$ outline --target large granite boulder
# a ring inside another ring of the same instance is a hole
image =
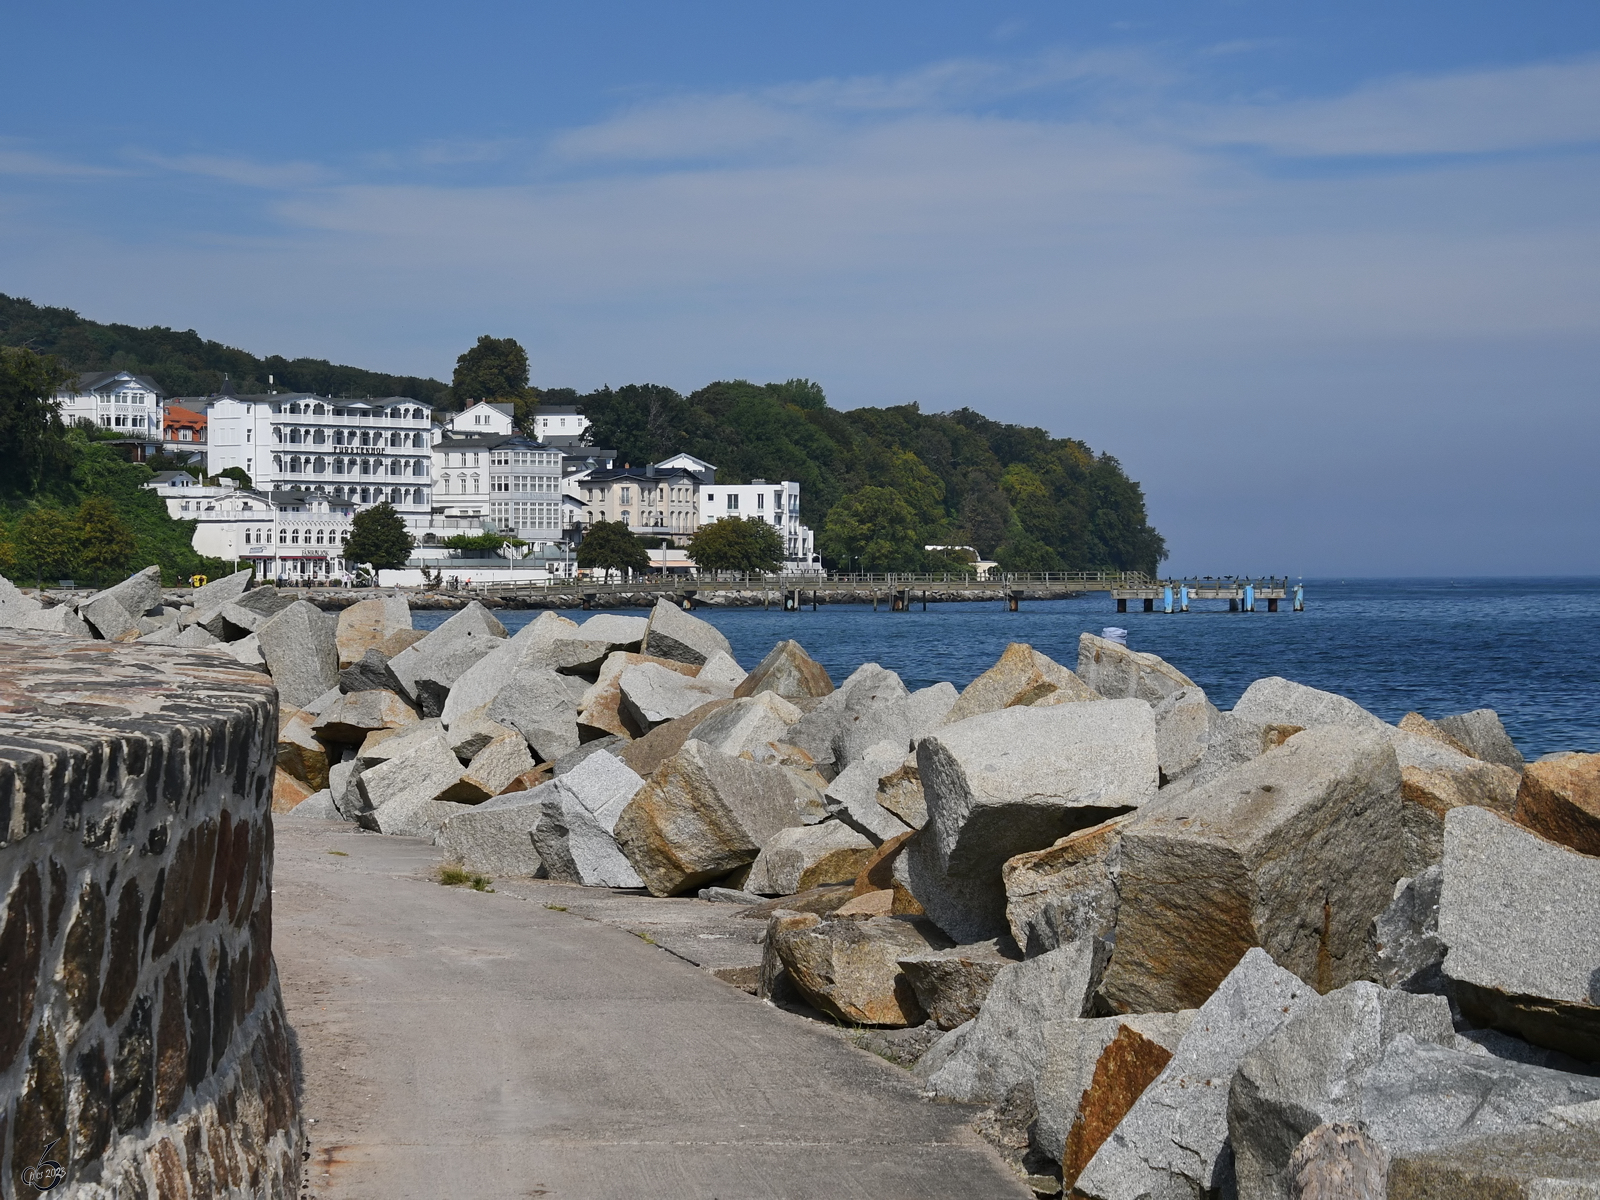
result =
[[[101,638],[111,641],[122,641],[137,638],[142,631],[138,619],[161,602],[160,566],[151,566],[137,572],[119,584],[96,593],[77,607],[78,615],[89,623]]]
[[[668,721],[683,717],[709,701],[732,698],[732,686],[723,686],[694,677],[687,677],[657,664],[646,663],[628,667],[619,679],[622,709],[634,727],[647,731]]]
[[[1495,711],[1491,709],[1479,709],[1467,713],[1444,717],[1437,722],[1438,727],[1474,756],[1484,761],[1498,764],[1520,772],[1526,766],[1524,757],[1516,748]]]
[[[25,607],[11,610],[17,622],[13,627],[81,639],[90,639],[96,636],[95,631],[78,613],[72,605],[64,603],[45,608],[31,609]]]
[[[1116,950],[1102,987],[1102,998],[1113,1012],[1173,1011],[1202,1004],[1251,946],[1263,946],[1277,963],[1324,991],[1370,975],[1374,965],[1368,935],[1373,919],[1389,905],[1402,870],[1400,775],[1392,744],[1384,734],[1344,727],[1310,728],[1277,749],[1202,786],[1151,806],[1122,830]]]
[[[549,668],[528,664],[517,668],[483,706],[483,714],[488,720],[519,732],[542,761],[553,761],[577,748],[580,742],[575,709],[563,683],[564,678]]]
[[[719,709],[697,725],[691,736],[722,753],[737,757],[748,752],[759,759],[756,752],[771,744],[783,741],[789,727],[802,718],[800,710],[775,692],[767,691],[752,696],[733,699],[731,703]]]
[[[617,753],[636,772],[647,779],[665,762],[677,754],[699,724],[721,708],[731,703],[731,699],[709,701],[684,717],[664,723],[643,736],[631,741]],[[586,735],[594,731],[585,728]]]
[[[254,568],[246,568],[214,580],[188,593],[187,602],[193,611],[200,612],[215,608],[226,602],[234,600],[244,595],[249,588],[254,576]]]
[[[824,697],[834,692],[835,688],[825,668],[809,657],[797,641],[785,640],[777,643],[768,654],[735,689],[736,698],[752,697],[764,693],[773,693],[790,700]]]
[[[359,662],[370,649],[392,654],[389,648],[393,635],[414,629],[409,604],[403,595],[397,593],[389,596],[360,601],[342,610],[337,617],[336,638],[340,668],[345,668]]]
[[[1510,815],[1515,811],[1521,776],[1510,768],[1471,757],[1438,740],[1403,728],[1390,734],[1401,769],[1406,873],[1413,876],[1440,860],[1443,852],[1444,818],[1450,810],[1467,805],[1482,807]]]
[[[1107,943],[1113,939],[1117,916],[1116,878],[1120,865],[1121,831],[1133,817],[1129,814],[1073,832],[1045,849],[1015,856],[1002,865],[1002,879],[1006,900],[1006,916],[1014,942],[1032,957],[1089,937]]]
[[[1153,714],[1143,701],[1124,700],[1045,707],[1015,707],[976,716],[923,737],[917,748],[918,769],[930,816],[926,827],[909,843],[906,859],[910,889],[934,921],[960,942],[979,941],[1008,933],[1002,865],[1016,855],[1046,847],[1067,834],[1137,807],[1156,795],[1157,777]]]
[[[1087,1014],[1099,964],[1098,949],[1086,940],[1004,968],[996,974],[977,1018],[960,1032],[960,1042],[925,1079],[926,1088],[939,1098],[974,1103],[997,1103],[1018,1083],[1036,1084],[1046,1053],[1045,1031],[1051,1022]]]
[[[1063,1190],[1069,1194],[1078,1176],[1148,1086],[1169,1063],[1179,1043],[1193,1022],[1196,1011],[1053,1020],[1044,1027],[1045,1053],[1035,1090],[1037,1116],[1034,1143],[1042,1153],[1061,1163]]]
[[[380,690],[402,694],[403,688],[388,666],[390,656],[377,649],[368,649],[357,661],[340,670],[339,686],[346,694],[366,690]]]
[[[834,762],[840,770],[846,769],[874,747],[887,741],[908,752],[916,739],[939,726],[958,697],[956,689],[949,682],[940,682],[886,703],[865,701],[866,689],[858,689],[847,698],[840,728],[834,743]]]
[[[1253,682],[1232,710],[1234,718],[1258,725],[1294,725],[1306,729],[1327,725],[1392,734],[1393,728],[1346,697],[1306,686],[1280,677],[1268,677]]]
[[[322,740],[359,746],[373,730],[399,728],[416,722],[418,717],[414,709],[396,693],[374,689],[354,692],[342,695],[316,718],[311,729]]]
[[[475,806],[464,806],[441,823],[433,843],[443,849],[448,860],[469,870],[496,876],[536,876],[544,866],[532,840],[532,831],[543,813],[542,798],[536,788],[496,796]]]
[[[803,824],[795,804],[793,788],[783,770],[723,755],[690,738],[672,758],[664,762],[622,812],[614,831],[619,845],[652,894],[666,896],[694,890],[754,861],[762,848],[779,830]]]
[[[212,609],[195,611],[180,618],[180,624],[200,624],[215,636],[227,641],[235,641],[259,629],[262,623],[296,602],[292,595],[281,591],[275,587],[257,587]]]
[[[839,821],[826,821],[818,824],[778,830],[764,845],[755,859],[743,888],[753,894],[769,896],[792,895],[818,886],[853,882],[873,854],[874,844],[860,833]]]
[[[827,784],[824,794],[827,811],[878,844],[910,830],[909,826],[878,801],[883,778],[902,770],[906,754],[904,747],[897,742],[882,742],[871,748]]]
[[[413,836],[432,835],[446,820],[470,807],[459,802],[461,767],[440,733],[414,740],[405,751],[361,772],[356,783],[363,805],[357,819],[365,827],[383,833]]]
[[[296,601],[262,623],[256,631],[263,657],[283,702],[297,707],[337,686],[340,671],[333,620],[308,601]]]
[[[473,754],[466,769],[461,775],[456,799],[464,803],[475,804],[504,793],[535,765],[526,741],[519,732],[510,731],[494,739]]]
[[[1600,856],[1600,754],[1574,754],[1553,760],[1536,762],[1527,766],[1516,797],[1515,818],[1518,823],[1549,839],[1591,856]]]
[[[611,735],[632,739],[641,738],[649,731],[632,722],[622,702],[621,676],[630,667],[647,663],[655,664],[689,677],[695,676],[696,666],[624,651],[617,651],[608,655],[599,668],[594,682],[587,687],[578,704],[580,732],[585,741]]]
[[[919,830],[926,826],[928,818],[926,798],[921,782],[915,752],[907,755],[898,767],[879,777],[876,800],[878,804],[911,829]]]
[[[730,689],[736,689],[748,675],[729,653],[719,650],[711,655],[698,669],[695,674],[696,679],[709,685]]]
[[[1182,688],[1196,686],[1192,680],[1156,655],[1134,651],[1122,644],[1084,632],[1079,639],[1077,677],[1098,695],[1108,699],[1140,698],[1153,706]]]
[[[647,619],[614,614],[598,614],[589,618],[579,626],[552,631],[545,654],[548,661],[544,664],[564,674],[593,676],[611,653],[622,651],[636,651],[643,640]]]
[[[279,730],[275,750],[276,764],[279,769],[305,784],[310,791],[314,792],[328,787],[330,766],[336,757],[315,731],[318,714],[299,710],[283,722]]]
[[[948,943],[935,929],[917,918],[878,917],[866,920],[800,921],[777,922],[769,934],[774,952],[802,997],[821,1011],[853,1024],[899,1027],[921,1024],[925,1015],[898,962],[902,957],[940,948]]]
[[[1439,908],[1443,879],[1442,866],[1434,864],[1415,877],[1403,879],[1397,883],[1392,903],[1374,921],[1373,936],[1376,958],[1374,978],[1384,986],[1411,992],[1444,994],[1442,967],[1447,948],[1438,933]]]
[[[951,724],[975,715],[1015,706],[1034,705],[1048,700],[1054,703],[1096,700],[1102,698],[1071,671],[1024,643],[1010,643],[993,666],[973,680],[962,692],[944,718],[944,723]]]
[[[461,714],[486,704],[507,685],[524,668],[556,672],[552,647],[557,638],[578,628],[577,623],[548,610],[521,629],[515,636],[501,641],[475,662],[452,683],[440,713],[447,726],[452,725]],[[558,690],[565,694],[565,680],[558,680]]]
[[[1442,1197],[1537,1197],[1552,1200],[1589,1200],[1600,1193],[1600,1104],[1591,1101],[1552,1107],[1528,1124],[1506,1132],[1452,1142],[1438,1149],[1396,1150],[1389,1157],[1384,1200],[1438,1200]]]
[[[144,635],[138,639],[143,645],[165,645],[183,648],[198,648],[224,645],[219,640],[205,629],[197,625],[181,627],[175,623],[165,625],[156,631]]]
[[[642,652],[647,655],[683,662],[696,666],[703,664],[719,650],[733,658],[731,643],[714,626],[683,611],[676,603],[664,598],[658,600],[651,612],[642,640]]]
[[[1499,815],[1478,807],[1456,808],[1446,816],[1443,879],[1438,918],[1439,936],[1449,948],[1443,968],[1452,996],[1475,1025],[1491,1026],[1587,1061],[1600,1061],[1600,890],[1600,860],[1545,839]]]
[[[1002,970],[1015,964],[1015,955],[1003,952],[997,940],[918,953],[900,958],[898,962],[929,1020],[943,1030],[952,1030],[976,1018],[987,999],[995,979]],[[835,915],[845,914],[842,907]]]
[[[1157,756],[1163,786],[1191,775],[1200,767],[1223,723],[1221,714],[1198,687],[1184,687],[1166,696],[1155,705]]]
[[[613,832],[619,816],[646,782],[615,757],[603,751],[588,757],[569,771],[536,789],[541,805],[540,815],[532,829],[532,842],[550,878],[587,886],[637,888],[645,885],[615,841]]]
[[[408,698],[419,707],[425,717],[441,715],[450,689],[466,671],[505,640],[506,632],[503,625],[477,601],[473,601],[419,641],[396,654],[389,661],[389,666]]]
[[[0,576],[0,628],[25,628],[27,619],[32,615],[43,610],[41,601],[20,591],[10,580]]]
[[[463,761],[469,761],[478,753],[498,738],[519,732],[489,718],[487,712],[489,705],[486,703],[460,715],[448,728],[447,739],[453,753]]]
[[[1240,1194],[1282,1200],[1290,1196],[1290,1159],[1302,1139],[1320,1124],[1370,1122],[1362,1092],[1362,1080],[1400,1036],[1454,1049],[1455,1035],[1448,1004],[1442,997],[1388,990],[1371,983],[1357,982],[1312,1000],[1243,1058],[1233,1079],[1229,1100],[1229,1130]]]
[[[873,662],[858,668],[833,692],[823,698],[789,730],[788,742],[805,751],[818,768],[828,776],[835,774],[835,747],[849,713],[852,721],[858,721],[861,714],[875,705],[890,704],[909,695],[897,674]],[[851,696],[860,692],[852,705]]]
[[[1232,1157],[1228,1147],[1228,1085],[1243,1057],[1316,997],[1316,992],[1295,975],[1276,965],[1265,951],[1253,947],[1236,965],[1195,1014],[1164,1069],[1144,1090],[1076,1178],[1077,1193],[1089,1200],[1139,1200],[1146,1197],[1197,1197],[1233,1194]]]

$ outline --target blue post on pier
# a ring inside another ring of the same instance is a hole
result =
[[[1255,612],[1255,592],[1254,585],[1250,583],[1245,584],[1243,596],[1243,611],[1248,612]]]
[[[1174,610],[1174,601],[1173,590],[1170,584],[1165,584],[1163,590],[1164,613],[1171,614]]]
[[[1189,611],[1190,590],[1187,584],[1180,585],[1180,610],[1185,613]]]
[[[1296,584],[1294,589],[1293,600],[1293,610],[1297,612],[1304,612],[1303,584]]]

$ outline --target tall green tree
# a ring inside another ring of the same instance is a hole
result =
[[[350,538],[344,549],[344,559],[351,564],[367,564],[376,569],[400,569],[404,567],[414,548],[414,540],[405,527],[403,520],[391,504],[385,502],[360,511],[353,518]]]
[[[53,399],[56,390],[72,376],[51,357],[41,356],[28,349],[0,346],[0,448],[0,494],[35,495],[48,480],[66,473],[72,460],[65,428]]]
[[[643,572],[649,569],[649,557],[646,548],[629,530],[625,523],[600,521],[586,528],[583,539],[577,549],[577,563],[580,568],[590,568]]]
[[[840,500],[829,513],[818,541],[819,550],[843,570],[857,569],[872,572],[917,570],[924,565],[926,554],[918,537],[918,527],[911,509],[896,491],[883,487],[866,487]]]
[[[781,566],[785,551],[784,540],[778,529],[759,517],[744,518],[725,518],[702,525],[689,542],[688,553],[699,569],[712,571],[776,572]]]
[[[17,523],[12,539],[14,567],[23,578],[32,577],[37,586],[43,587],[43,580],[64,578],[73,568],[77,553],[78,530],[75,522],[55,506],[39,505],[26,512]]]
[[[118,513],[112,502],[103,496],[90,496],[80,503],[73,518],[76,529],[76,571],[101,586],[124,577],[135,550],[135,537],[133,529]]]
[[[484,334],[474,346],[458,357],[452,380],[452,392],[458,407],[463,408],[476,401],[526,401],[529,397],[529,362],[526,352],[516,340],[511,338],[494,338]]]

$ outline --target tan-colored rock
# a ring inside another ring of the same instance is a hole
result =
[[[891,915],[917,916],[923,914],[923,909],[902,880],[896,877],[896,862],[915,831],[909,831],[885,842],[877,848],[862,868],[853,885],[853,893],[858,896],[879,890],[889,890],[893,896]]]
[[[797,641],[786,640],[778,643],[735,689],[735,698],[749,697],[764,692],[773,692],[786,699],[819,698],[832,693],[835,689],[826,669],[809,657]]]
[[[1382,1145],[1369,1138],[1360,1123],[1329,1122],[1318,1126],[1305,1136],[1291,1154],[1287,1173],[1289,1200],[1383,1200],[1393,1194],[1388,1189],[1389,1155]]]
[[[910,983],[899,964],[899,958],[945,947],[946,941],[926,922],[911,918],[880,917],[863,920],[828,921],[796,928],[781,928],[772,933],[775,950],[795,987],[809,1003],[826,1013],[853,1024],[899,1027],[920,1024],[926,1016]]]
[[[415,645],[428,636],[429,631],[410,628],[394,631],[377,647],[381,653],[390,658]]]
[[[660,726],[622,748],[618,756],[633,770],[642,777],[648,778],[665,762],[674,756],[690,738],[694,729],[701,721],[731,702],[731,700],[715,700],[699,707],[684,717]]]
[[[923,828],[927,822],[928,813],[926,799],[915,756],[912,752],[898,768],[880,777],[877,794],[877,803],[914,830]]]
[[[1029,955],[1035,956],[1085,937],[1110,938],[1116,926],[1117,904],[1114,876],[1120,856],[1120,836],[1132,817],[1124,815],[1070,834],[1043,850],[1019,855],[1005,862],[1001,873],[1007,896],[1006,914],[1014,939]]]
[[[851,890],[848,886],[836,885],[826,885],[793,895],[776,898],[748,908],[739,915],[743,919],[755,919],[764,920],[776,913],[785,911],[811,914],[824,918],[830,916],[851,899]],[[731,887],[741,882],[738,871],[729,877]]]
[[[1404,731],[1433,739],[1463,755],[1476,758],[1472,751],[1452,736],[1436,723],[1414,711],[1406,714],[1398,723],[1398,728]]]
[[[379,649],[391,657],[405,647],[387,649],[388,640],[401,632],[415,632],[408,603],[403,595],[394,595],[360,601],[341,611],[337,620],[336,640],[340,669],[346,668],[361,660],[367,649]]]
[[[520,774],[503,788],[498,794],[503,795],[530,790],[548,781],[552,776],[553,763],[548,762],[540,764]]]
[[[1184,688],[1197,686],[1191,679],[1156,655],[1131,650],[1126,646],[1086,632],[1080,635],[1076,675],[1082,682],[1106,699],[1139,698],[1153,705]]]
[[[861,919],[892,915],[895,895],[892,888],[866,892],[856,896],[835,910],[833,914],[837,919]]]
[[[1521,781],[1515,808],[1515,821],[1544,837],[1585,854],[1600,856],[1600,754],[1572,754],[1559,759],[1528,764]]]
[[[275,769],[272,805],[272,812],[277,813],[286,813],[311,796],[314,790],[281,768]]]
[[[993,666],[969,683],[941,724],[950,724],[978,714],[1020,705],[1034,705],[1042,702],[1061,703],[1098,700],[1102,698],[1070,670],[1024,643],[1011,643]]]
[[[522,734],[511,731],[495,739],[477,753],[461,776],[460,788],[447,798],[458,802],[475,804],[504,793],[511,784],[533,768],[533,760]]]
[[[1515,810],[1521,775],[1509,767],[1476,759],[1451,748],[1444,742],[1404,730],[1393,738],[1402,773],[1403,822],[1406,839],[1404,873],[1414,876],[1440,860],[1443,852],[1444,818],[1451,809],[1464,806],[1484,807],[1510,816]]]
[[[278,768],[299,781],[309,789],[307,794],[327,788],[330,759],[328,748],[317,736],[312,728],[318,719],[318,715],[291,709],[294,715],[281,726],[277,742],[276,757]]]
[[[794,800],[793,788],[782,770],[719,754],[691,738],[676,754],[657,769],[619,817],[614,832],[618,844],[653,895],[666,896],[696,889],[754,861],[762,848],[781,829],[802,825]]]
[[[623,709],[620,682],[623,672],[632,666],[653,663],[693,678],[699,666],[631,652],[617,651],[608,655],[600,667],[595,682],[588,687],[579,704],[579,729],[598,730],[632,739],[642,737],[646,731],[638,727]]]
[[[873,843],[857,831],[837,820],[779,830],[762,846],[743,888],[758,895],[789,895],[827,884],[852,883],[876,849]]]
[[[344,695],[325,709],[312,725],[313,732],[325,741],[360,745],[373,730],[402,728],[418,721],[417,713],[402,697],[390,691],[370,689]]]
[[[1389,904],[1403,868],[1400,770],[1391,741],[1382,731],[1331,725],[1308,729],[1273,751],[1134,817],[1122,830],[1115,951],[1100,987],[1099,998],[1114,1012],[1175,1011],[1203,1004],[1251,947],[1260,946],[1281,966],[1321,992],[1370,976],[1376,965],[1368,936],[1373,921]]]

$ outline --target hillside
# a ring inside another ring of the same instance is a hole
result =
[[[740,483],[756,478],[798,480],[802,486],[802,518],[818,532],[818,546],[829,563],[878,570],[910,570],[946,564],[946,556],[927,556],[924,545],[970,545],[1014,571],[1111,567],[1153,572],[1165,554],[1164,539],[1148,522],[1142,491],[1114,457],[1042,429],[996,422],[969,408],[941,414],[922,413],[917,405],[834,410],[819,386],[804,379],[784,383],[714,382],[686,396],[662,385],[642,384],[581,394],[571,389],[522,388],[513,398],[524,416],[533,402],[579,404],[594,423],[593,444],[617,449],[620,463],[642,464],[685,451],[717,464],[719,482]],[[185,331],[97,323],[68,310],[0,295],[0,345],[24,346],[73,370],[126,369],[149,375],[171,395],[202,395],[219,389],[226,371],[240,393],[264,390],[269,373],[279,388],[333,395],[409,395],[446,408],[453,402],[451,388],[438,380],[389,375],[311,359],[262,358]],[[515,341],[484,339],[477,350],[516,357],[504,388],[527,383],[527,359]],[[471,350],[456,369],[462,395],[486,394],[482,380],[462,377]]]
[[[197,396],[219,391],[226,372],[239,394],[266,392],[269,374],[278,389],[338,396],[409,396],[436,405],[448,403],[449,386],[437,380],[393,375],[306,358],[290,360],[277,355],[264,358],[200,337],[194,330],[178,331],[159,326],[141,327],[92,321],[67,308],[38,306],[29,300],[0,294],[0,345],[26,347],[40,354],[52,355],[73,371],[125,370],[150,376],[170,396]]]

